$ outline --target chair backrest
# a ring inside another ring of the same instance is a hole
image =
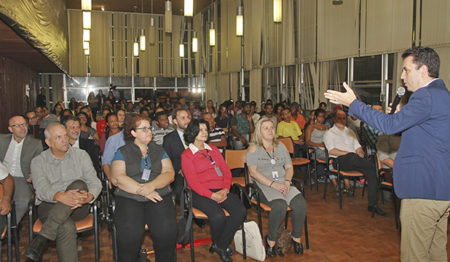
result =
[[[225,150],[225,160],[230,170],[238,168],[245,168],[246,158],[246,154],[247,150]]]
[[[282,142],[290,154],[293,154],[294,152],[294,145],[291,138],[289,137],[287,138],[278,138],[279,141]]]

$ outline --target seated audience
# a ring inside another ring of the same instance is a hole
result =
[[[25,113],[25,116],[27,120],[28,126],[28,130],[27,134],[35,138],[40,139],[41,139],[43,135],[43,131],[41,130],[39,125],[38,122],[38,118],[35,112],[33,111],[29,111]]]
[[[61,124],[63,124],[66,128],[67,133],[69,141],[69,144],[73,147],[79,148],[84,150],[88,153],[90,157],[94,167],[97,172],[100,172],[99,156],[100,152],[98,147],[93,140],[84,138],[80,138],[80,121],[77,117],[73,116],[66,116],[61,119]]]
[[[273,122],[276,132],[276,126],[277,128],[278,122],[277,117],[274,115],[273,110],[273,105],[270,103],[266,103],[264,108],[265,110],[264,114],[261,118],[261,119],[266,118],[264,119],[269,119]]]
[[[123,131],[125,139],[130,142],[117,150],[112,163],[112,182],[117,188],[115,193],[116,205],[114,215],[117,232],[118,256],[120,261],[126,262],[131,261],[137,261],[146,224],[152,235],[156,261],[176,261],[176,241],[177,233],[176,210],[171,197],[170,183],[174,178],[174,171],[170,160],[162,147],[151,142],[152,138],[150,119],[136,114],[131,114],[127,119]]]
[[[97,144],[99,144],[100,137],[95,129],[91,127],[90,123],[90,119],[86,113],[82,111],[77,116],[80,120],[80,128],[81,132],[80,135],[81,138],[92,139]]]
[[[245,219],[246,215],[246,210],[242,203],[237,196],[229,192],[231,184],[231,173],[219,150],[214,146],[206,144],[208,137],[209,128],[207,121],[193,119],[189,124],[184,133],[185,140],[190,146],[182,153],[182,169],[188,184],[192,191],[192,196],[193,206],[205,213],[208,217],[210,224],[212,241],[213,243],[210,250],[217,253],[222,261],[231,261],[232,250],[229,245],[239,227]],[[227,217],[222,209],[225,209],[231,216]]]
[[[87,114],[88,118],[89,125],[88,126],[94,129],[96,129],[96,124],[97,124],[94,117],[92,110],[90,106],[84,106],[81,108],[81,112],[83,112]]]
[[[9,174],[13,177],[15,186],[14,195],[13,197],[16,211],[16,222],[19,223],[28,210],[28,203],[32,197],[33,191],[31,182],[32,178],[32,173],[30,167],[32,159],[37,156],[43,151],[43,147],[41,141],[30,136],[27,136],[27,124],[25,118],[17,115],[10,118],[8,124],[9,124],[8,129],[11,134],[0,134],[0,160],[7,168]]]
[[[120,130],[121,129],[122,129],[125,119],[125,110],[120,108],[116,112],[117,117]]]
[[[25,251],[25,256],[35,261],[40,259],[47,240],[56,240],[56,247],[59,261],[78,261],[77,242],[77,236],[75,222],[84,218],[89,214],[90,204],[98,197],[102,187],[88,154],[83,150],[69,146],[66,128],[58,123],[51,123],[45,130],[46,143],[49,145],[49,149],[43,152],[32,160],[31,168],[36,196],[36,203],[38,207],[38,217],[43,223],[40,231]]]
[[[207,101],[207,104],[204,110],[203,109],[203,113],[210,113],[214,119],[215,118],[217,117],[217,110],[215,106],[214,105],[213,101],[211,99]]]
[[[117,115],[113,113],[110,113],[106,116],[107,126],[103,135],[101,136],[100,141],[100,149],[102,154],[103,154],[106,142],[109,137],[116,134],[120,132],[119,126],[118,124]]]
[[[285,217],[288,205],[292,211],[292,222],[293,226],[292,233],[292,240],[295,253],[299,254],[303,254],[303,246],[301,243],[301,235],[306,213],[306,203],[301,193],[296,187],[292,185],[292,179],[294,174],[294,170],[289,153],[283,144],[276,140],[273,122],[268,119],[263,119],[257,123],[253,139],[253,143],[249,146],[247,154],[247,163],[250,176],[255,180],[260,192],[262,202],[268,204],[271,208],[268,219],[269,224],[268,228],[269,234],[265,237],[266,253],[269,257],[274,257],[277,255],[284,256],[280,249],[276,250],[275,245],[277,238],[277,232]]]
[[[310,147],[315,148],[316,158],[321,160],[326,161],[325,145],[323,140],[325,132],[329,129],[327,125],[324,124],[325,118],[325,111],[320,109],[316,109],[318,110],[314,110],[315,113],[313,122],[308,126],[305,132],[305,136],[306,144]]]
[[[251,109],[250,110],[250,114],[249,114],[254,124],[262,117],[256,112],[256,103],[255,101],[251,101],[250,104]]]
[[[191,119],[187,109],[181,108],[173,110],[172,115],[173,122],[177,129],[163,137],[163,146],[171,161],[174,168],[175,173],[175,177],[174,181],[171,186],[175,194],[177,201],[179,198],[184,186],[184,180],[180,173],[181,167],[181,156],[184,151],[187,147],[185,142],[184,133]]]
[[[167,114],[163,111],[159,111],[155,116],[155,122],[153,126],[152,124],[152,129],[153,141],[157,144],[161,146],[162,146],[163,142],[164,136],[174,131],[174,128],[169,124],[169,120]]]
[[[297,123],[301,130],[304,130],[305,126],[306,123],[305,118],[302,114],[302,110],[300,105],[298,103],[294,102],[293,102],[290,107],[291,111],[291,121],[295,121]]]
[[[10,212],[11,208],[11,202],[12,194],[14,190],[14,181],[11,175],[9,174],[8,169],[0,160],[0,184],[2,184],[2,190],[3,194],[0,198],[0,232],[4,232],[4,229],[7,224],[6,217],[6,215]]]
[[[382,134],[378,139],[377,145],[376,145],[379,158],[383,166],[382,168],[392,169],[389,173],[388,171],[384,172],[383,179],[388,182],[393,183],[393,175],[392,171],[394,166],[394,161],[396,157],[401,141],[401,135],[388,135]],[[389,201],[393,200],[392,199],[392,193],[383,189],[384,198]]]
[[[284,109],[284,107],[282,103],[279,103],[274,106],[274,114],[276,118],[278,123],[282,121],[283,120],[282,113]]]
[[[303,156],[305,148],[304,135],[297,123],[298,122],[291,121],[291,113],[289,108],[287,108],[282,110],[282,121],[278,123],[277,129],[276,133],[278,137],[283,137],[288,138],[288,137],[292,139],[294,144],[294,156]]]
[[[372,162],[364,158],[364,153],[353,131],[346,127],[346,112],[337,109],[334,121],[334,126],[327,131],[324,136],[324,142],[331,158],[339,160],[340,170],[345,171],[357,171],[362,173],[368,182],[368,210],[382,216],[388,215],[377,205],[378,201],[378,182],[375,168]],[[350,187],[348,180],[345,180],[345,191],[350,192],[354,190],[354,189]],[[332,181],[338,192],[339,190],[336,179],[332,178]],[[332,161],[335,168],[336,168],[336,161]]]
[[[37,123],[39,126],[41,122],[44,117],[44,112],[42,107],[40,106],[36,106],[34,109],[35,114],[36,114],[37,119]]]
[[[230,127],[230,123],[231,119],[228,114],[226,105],[225,104],[221,104],[219,107],[219,109],[217,117],[215,119],[216,125],[221,128],[223,129],[227,129]]]
[[[233,148],[237,150],[247,148],[250,137],[250,134],[254,132],[254,127],[253,122],[250,115],[250,104],[246,103],[242,108],[241,112],[236,114],[231,121],[231,129],[233,137]]]
[[[223,129],[219,127],[216,127],[216,123],[215,123],[214,119],[210,113],[207,112],[202,114],[202,119],[209,123],[209,136],[208,141],[207,141],[209,145],[213,145],[219,148],[219,151],[223,152],[223,149],[225,149],[227,145],[227,141],[225,137],[225,133]]]
[[[381,131],[368,125],[367,123],[361,122],[361,139],[362,143],[366,148],[369,152],[367,154],[372,155],[376,154],[377,150],[376,145],[377,145],[378,137],[384,133]],[[384,113],[384,111],[381,105],[372,105],[372,108],[380,112]]]

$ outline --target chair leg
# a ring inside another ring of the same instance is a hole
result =
[[[262,220],[261,209],[259,205],[259,203],[257,209],[258,224],[260,231],[262,237],[264,238],[262,226]]]
[[[118,260],[118,255],[117,238],[117,234],[116,229],[114,224],[113,223],[111,232],[112,236],[112,240],[113,252],[113,256],[114,262],[117,262]]]
[[[191,262],[195,262],[194,245],[193,230],[193,226],[191,223],[190,236],[190,248],[191,258]]]
[[[353,190],[352,195],[353,199],[355,197],[356,185],[356,179],[354,179],[353,182],[354,182],[353,185]],[[365,182],[363,186],[362,197],[364,197],[365,184]]]
[[[285,229],[287,229],[288,225],[288,218],[289,216],[288,211],[285,216]]]
[[[394,211],[394,215],[396,228],[398,231],[399,227],[399,217],[397,203],[398,199],[394,192],[394,190],[392,190],[393,197]]]
[[[245,233],[244,224],[246,222],[243,222],[242,225],[242,237],[243,253],[243,258],[245,259],[247,258],[246,247],[246,237]]]
[[[328,179],[329,181],[329,176],[328,172],[325,173],[325,177],[324,188],[323,199],[326,200],[327,189]]]
[[[309,238],[308,229],[307,220],[307,216],[305,215],[304,229],[305,233],[305,245],[306,249],[309,249]]]
[[[342,200],[342,195],[341,184],[340,175],[338,172],[337,177],[338,177],[337,179],[337,183],[339,194],[339,206],[341,210],[342,208],[342,204],[343,198]]]
[[[364,196],[366,185],[367,180],[364,178],[363,188],[362,193],[362,197],[364,197]],[[356,184],[356,179],[355,182]]]
[[[95,203],[93,207],[94,211],[94,231],[95,249],[95,261],[98,262],[99,262],[99,258],[100,254],[99,249],[99,238],[98,221],[98,216],[97,212],[98,212],[96,204]]]
[[[7,216],[7,261],[10,262],[12,261],[12,244],[11,227],[11,214],[10,212]]]

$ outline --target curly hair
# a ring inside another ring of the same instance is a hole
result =
[[[196,119],[192,119],[188,125],[184,133],[184,138],[186,143],[189,144],[194,142],[196,138],[200,131],[200,124],[205,124],[207,128],[208,132],[208,136],[209,134],[209,123],[206,121],[202,119],[198,120]]]
[[[145,117],[135,113],[131,113],[126,119],[125,121],[123,130],[124,140],[129,141],[134,141],[135,137],[131,134],[131,131],[135,131],[136,129],[139,125],[141,121],[148,121],[150,124],[150,119],[147,117]]]

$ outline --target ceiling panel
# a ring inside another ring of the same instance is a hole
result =
[[[34,71],[40,73],[61,73],[61,70],[45,56],[29,44],[23,39],[19,36],[7,25],[2,21],[0,21],[0,56],[4,56],[9,58],[28,67]]]
[[[142,8],[144,13],[152,13],[152,2],[153,4],[153,13],[164,14],[165,0],[92,0],[92,6],[93,10],[99,10],[110,11],[133,12],[141,12]],[[179,15],[183,15],[184,4],[184,0],[172,0],[172,6],[173,14]],[[194,0],[194,13],[198,13],[214,1],[210,0]],[[68,9],[81,9],[81,0],[66,0],[66,5]]]

